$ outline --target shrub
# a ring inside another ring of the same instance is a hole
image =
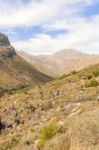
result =
[[[93,75],[87,75],[87,79],[89,80],[93,78]]]
[[[39,135],[40,141],[41,141],[40,146],[42,146],[42,148],[45,144],[45,142],[55,136],[59,131],[57,125],[55,123],[51,123],[47,125],[48,126],[43,127]]]
[[[69,74],[64,74],[58,78],[60,79],[60,80],[65,78],[71,75]]]
[[[94,87],[99,86],[99,82],[94,79],[91,79],[91,80],[85,83],[85,87]]]
[[[99,71],[98,70],[93,72],[94,77],[95,77],[99,76]]]
[[[76,74],[78,72],[74,70],[70,73],[72,74]]]
[[[85,80],[90,80],[94,77],[92,76],[94,75],[90,74],[85,76],[82,78]]]

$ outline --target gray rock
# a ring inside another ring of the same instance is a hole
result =
[[[10,45],[10,42],[7,36],[1,33],[0,34],[0,46],[9,45]]]

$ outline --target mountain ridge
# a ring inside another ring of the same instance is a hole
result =
[[[99,55],[88,54],[81,52],[77,50],[70,49],[68,50],[69,49],[65,50],[59,51],[51,55],[40,55],[34,56],[22,51],[19,51],[18,54],[27,61],[40,71],[44,73],[53,77],[57,77],[63,75],[63,74],[67,74],[74,70],[78,71],[87,67],[91,65],[93,65],[99,62]]]

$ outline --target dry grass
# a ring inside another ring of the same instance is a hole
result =
[[[11,123],[12,125],[16,125],[14,121],[19,118],[19,121],[23,123],[16,126],[11,129],[6,129],[2,131],[2,136],[0,136],[0,145],[3,150],[2,142],[8,144],[7,150],[10,145],[10,150],[25,150],[23,149],[30,150],[38,150],[37,148],[39,140],[43,139],[45,140],[45,147],[40,147],[41,150],[95,150],[99,150],[99,105],[97,99],[98,94],[99,96],[99,87],[89,87],[87,88],[81,87],[81,83],[87,81],[82,78],[93,72],[93,68],[89,73],[89,67],[87,71],[81,72],[76,73],[78,74],[71,75],[65,78],[50,82],[41,87],[44,96],[44,100],[40,98],[40,92],[38,87],[30,87],[17,91],[10,95],[6,95],[0,99],[0,112],[2,115],[2,120],[7,123]],[[61,132],[57,132],[56,126],[47,126],[47,129],[41,128],[53,121],[55,121],[56,124],[59,125],[59,129],[61,129]],[[10,142],[14,134],[16,138],[18,134],[19,134],[21,136],[20,141],[14,141]],[[50,98],[50,92],[53,93],[58,91],[59,89],[59,94]],[[39,134],[42,130],[41,139],[39,138]],[[9,143],[6,142],[8,139]],[[51,103],[51,107],[49,107],[50,105]]]
[[[49,141],[48,142],[45,147],[44,150],[69,150],[70,148],[70,140],[67,134],[59,134],[61,135],[57,135],[56,137]]]

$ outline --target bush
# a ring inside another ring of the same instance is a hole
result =
[[[87,75],[87,79],[89,80],[93,78],[93,75]]]
[[[63,74],[63,75],[59,77],[59,80],[63,79],[71,75],[72,74]]]
[[[59,131],[57,125],[55,123],[51,123],[47,125],[48,126],[43,127],[39,135],[40,141],[41,141],[40,145],[43,147],[45,144],[45,142],[55,136]]]
[[[74,70],[70,73],[72,74],[76,74],[78,72]]]
[[[94,77],[98,77],[99,75],[99,71],[94,71],[96,72],[93,72]]]
[[[99,82],[94,79],[91,79],[91,80],[85,83],[85,87],[94,87],[99,86]]]

